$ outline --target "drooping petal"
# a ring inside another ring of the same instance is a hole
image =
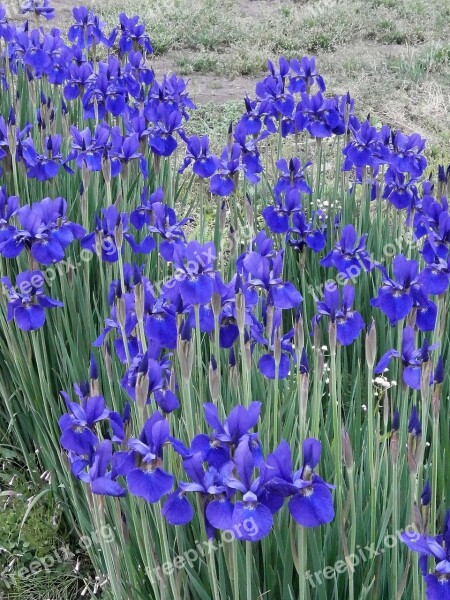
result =
[[[161,513],[171,525],[184,525],[191,521],[194,515],[194,511],[193,508],[183,492],[179,489],[168,496],[162,508]]]
[[[298,524],[305,527],[315,527],[333,520],[335,514],[333,504],[332,495],[328,487],[324,484],[316,483],[301,491],[292,498],[289,502],[289,511]]]
[[[134,495],[144,498],[147,502],[152,503],[158,502],[161,498],[171,490],[174,480],[173,476],[169,474],[158,467],[154,470],[149,472],[145,472],[140,469],[134,469],[129,472],[127,476],[127,482],[129,491]]]

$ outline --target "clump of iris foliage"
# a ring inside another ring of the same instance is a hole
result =
[[[41,469],[51,471],[51,488],[75,532],[92,540],[88,550],[106,598],[169,600],[383,598],[450,598],[450,519],[445,513],[449,450],[447,381],[450,218],[447,199],[450,171],[440,167],[436,177],[428,176],[424,139],[357,119],[351,96],[330,97],[312,58],[280,59],[244,101],[242,118],[231,127],[221,156],[211,153],[207,137],[188,136],[185,127],[193,106],[184,81],[173,75],[158,80],[151,68],[151,41],[138,17],[120,16],[120,25],[111,32],[86,8],[76,8],[67,33],[41,26],[55,14],[48,2],[31,1],[22,7],[32,20],[13,26],[0,7],[0,166],[0,255],[3,289],[0,306],[1,392],[11,429],[25,459],[37,447]],[[106,525],[115,533],[113,542],[97,534]],[[82,594],[93,597],[99,587],[87,586]]]

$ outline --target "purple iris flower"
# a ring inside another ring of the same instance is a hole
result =
[[[167,205],[160,202],[154,202],[152,206],[153,216],[153,223],[148,226],[148,231],[156,234],[160,238],[158,247],[160,255],[168,262],[174,261],[175,248],[179,248],[182,253],[187,242],[183,228],[193,218],[187,217],[179,221],[176,214],[175,210],[171,208]]]
[[[419,275],[418,280],[422,284],[429,294],[434,294],[439,295],[446,292],[450,284],[450,252],[448,249],[445,259],[440,257],[437,253],[434,253],[432,248],[422,251],[427,264],[423,270]],[[434,255],[433,260],[429,262],[430,255]]]
[[[309,438],[303,441],[303,467],[294,474],[292,464],[291,451],[287,442],[283,440],[273,454],[269,455],[267,459],[268,466],[279,471],[280,475],[272,479],[266,486],[272,491],[283,497],[291,496],[288,506],[291,515],[298,524],[304,527],[315,527],[332,521],[335,515],[331,490],[335,487],[323,481],[314,471],[320,460],[321,450],[321,442],[313,438]]]
[[[280,495],[272,492],[266,487],[268,482],[277,475],[277,471],[268,467],[263,463],[257,463],[247,441],[243,440],[238,446],[234,455],[234,461],[227,464],[228,470],[224,466],[223,470],[229,474],[224,477],[224,484],[232,490],[236,490],[242,494],[242,500],[238,500],[234,504],[228,499],[213,500],[206,508],[206,515],[210,523],[218,529],[232,530],[238,539],[253,542],[260,540],[269,534],[273,523],[273,515],[282,507],[284,500]],[[259,467],[259,474],[254,478],[254,470]],[[252,527],[247,527],[250,522]]]
[[[133,236],[128,231],[128,214],[118,212],[114,205],[102,210],[103,215],[101,219],[96,214],[96,226],[95,231],[87,234],[81,241],[81,247],[96,254],[98,246],[101,251],[101,259],[107,262],[117,262],[118,258],[118,249],[117,242],[118,228],[121,227],[124,238],[135,253],[141,252],[147,254],[156,246],[150,235],[138,245]]]
[[[218,275],[214,269],[214,265],[216,258],[216,250],[213,242],[202,244],[196,241],[191,241],[185,247],[180,244],[175,245],[173,256],[173,260],[176,271],[175,276],[163,286],[163,296],[174,301],[175,301],[179,293],[185,306],[202,305],[210,303]]]
[[[305,93],[302,93],[301,100],[296,107],[295,124],[299,131],[306,129],[313,137],[320,138],[330,137],[334,129],[339,126],[340,119],[340,115],[332,99],[324,98],[321,92],[319,92],[313,96],[309,96]]]
[[[247,95],[244,99],[246,113],[245,112],[236,126],[243,129],[247,135],[257,135],[260,133],[262,126],[262,118],[267,112],[267,102],[252,101]]]
[[[195,135],[188,137],[181,130],[180,137],[186,142],[186,155],[183,164],[177,171],[182,174],[191,163],[193,164],[193,171],[198,177],[205,178],[211,177],[215,172],[217,167],[213,156],[209,150],[209,143],[208,136],[203,136],[200,138]]]
[[[289,86],[288,88],[291,93],[306,92],[308,95],[313,84],[317,84],[319,91],[323,93],[326,88],[324,80],[316,68],[315,62],[315,58],[304,56],[299,60],[294,58],[290,60],[290,68],[293,74],[289,76]]]
[[[427,600],[450,600],[450,511],[447,511],[445,518],[443,532],[436,536],[419,535],[416,530],[412,531],[405,531],[400,535],[400,539],[407,545],[409,549],[420,554],[422,556],[433,557],[437,563],[432,573],[428,573],[428,569],[426,566],[423,573],[426,585],[426,596]]]
[[[26,271],[17,275],[15,288],[8,277],[2,277],[0,280],[8,289],[9,299],[7,310],[7,321],[14,319],[18,327],[25,331],[32,331],[37,329],[44,325],[46,319],[44,308],[62,307],[63,303],[46,296],[43,289],[44,277],[41,271],[36,270],[34,271]]]
[[[256,95],[259,100],[265,102],[265,110],[278,121],[282,123],[285,117],[292,117],[295,104],[294,96],[286,90],[286,77],[289,71],[289,64],[284,57],[280,57],[279,64],[279,72],[277,73],[274,66],[271,61],[268,61],[268,68],[270,73],[263,81],[256,83]],[[276,129],[271,120],[266,119],[266,125],[271,133],[275,133]]]
[[[351,127],[352,139],[343,149],[343,154],[345,158],[342,168],[343,171],[348,171],[355,167],[357,171],[364,167],[371,167],[375,172],[381,164],[387,163],[390,153],[386,143],[388,139],[388,128],[383,128],[380,133],[371,125],[368,119],[361,126],[358,122],[355,127]]]
[[[114,411],[110,411],[109,415],[109,419],[112,431],[111,441],[119,443],[127,443],[129,426],[131,421],[131,408],[129,403],[127,402],[123,411],[122,415]]]
[[[5,6],[0,5],[0,38],[8,42],[13,38],[14,34],[15,27],[9,24],[7,17],[6,10]]]
[[[149,145],[153,153],[157,155],[166,157],[171,156],[177,147],[177,143],[174,134],[180,130],[182,122],[182,114],[178,108],[161,102],[155,107],[151,107],[145,110],[144,114],[151,124],[149,138]]]
[[[2,186],[0,188],[0,249],[2,243],[8,239],[16,231],[15,227],[10,222],[12,218],[16,215],[19,208],[19,196],[13,196],[7,197],[6,187]]]
[[[280,175],[274,189],[275,194],[280,194],[290,189],[296,189],[302,193],[311,194],[311,190],[305,179],[305,169],[311,165],[311,161],[303,165],[298,157],[294,157],[287,162],[286,159],[279,159],[276,164],[277,168],[280,172]]]
[[[308,223],[305,213],[303,211],[293,212],[292,219],[292,226],[288,229],[287,240],[288,244],[296,250],[300,252],[304,251],[305,245],[317,253],[324,249],[326,242],[326,228],[320,223],[318,228],[314,229],[312,220]]]
[[[120,13],[119,17],[120,23],[121,35],[119,39],[119,48],[124,55],[132,50],[137,50],[142,49],[151,54],[153,51],[149,36],[145,32],[145,28],[143,24],[139,24],[139,16],[128,17],[125,13]]]
[[[137,400],[137,388],[143,388],[147,391],[146,398],[143,399],[146,404],[150,403],[152,394],[158,406],[167,414],[178,408],[179,404],[176,396],[168,387],[171,373],[170,368],[170,362],[167,355],[158,360],[158,356],[160,352],[158,345],[154,345],[144,354],[139,353],[133,359],[130,366],[121,381],[122,386],[133,400]]]
[[[71,126],[70,130],[73,138],[72,145],[72,149],[76,156],[76,164],[80,169],[85,167],[90,171],[101,171],[102,167],[102,157],[106,149],[109,149],[111,145],[109,141],[111,130],[109,126],[105,123],[100,123],[96,128],[93,136],[89,128],[79,131],[75,126]]]
[[[236,188],[240,170],[242,169],[240,162],[242,150],[238,143],[234,143],[224,148],[220,158],[214,157],[216,172],[211,178],[210,187],[211,193],[223,197],[229,196]]]
[[[40,202],[35,203],[31,206],[27,205],[17,210],[17,216],[22,228],[12,230],[8,239],[0,243],[0,253],[7,258],[15,258],[26,248],[31,251],[31,256],[37,261],[45,265],[49,265],[60,261],[64,258],[65,250],[75,239],[81,239],[86,231],[78,224],[68,221],[66,217],[67,203],[63,198],[45,198]]]
[[[278,367],[278,373],[276,368],[275,351],[275,336],[278,332],[281,324],[281,315],[279,310],[275,310],[273,328],[271,336],[271,345],[267,344],[271,352],[262,355],[258,362],[258,367],[261,373],[268,379],[285,379],[289,374],[291,366],[291,356],[295,361],[295,352],[291,341],[294,335],[294,328],[280,338],[278,342],[280,347],[280,355]],[[256,331],[252,329],[253,335]]]
[[[171,525],[184,525],[191,521],[194,515],[194,509],[186,496],[187,492],[194,492],[200,494],[206,509],[208,503],[217,497],[223,498],[227,490],[223,483],[220,471],[210,465],[206,471],[203,465],[202,455],[198,453],[192,456],[185,458],[183,462],[183,468],[193,482],[187,482],[179,481],[177,490],[176,490],[168,496],[162,509],[162,513]],[[214,536],[214,529],[204,513],[205,526],[209,540]]]
[[[105,25],[93,12],[84,6],[72,8],[72,13],[75,23],[70,26],[68,30],[68,39],[80,49],[89,48],[105,40],[103,32]]]
[[[114,467],[114,458],[112,448],[112,442],[109,440],[103,440],[96,448],[92,458],[92,463],[87,474],[80,473],[79,478],[86,482],[90,483],[92,494],[105,495],[115,497],[122,497],[126,496],[126,491],[115,479],[119,474]],[[112,469],[109,468],[112,462]]]
[[[256,425],[260,416],[261,402],[253,401],[248,408],[239,405],[233,408],[226,419],[222,422],[219,417],[217,407],[212,403],[205,403],[204,405],[206,422],[212,429],[214,433],[212,435],[213,439],[225,444],[236,447],[244,440],[249,441],[253,441],[257,440],[257,433],[249,433]],[[195,447],[198,451],[200,447],[197,443]]]
[[[328,253],[320,262],[321,266],[329,267],[333,266],[348,279],[353,277],[361,272],[362,268],[370,271],[374,266],[370,258],[365,246],[367,234],[361,236],[358,241],[356,229],[350,224],[342,228],[339,242],[336,242],[335,248]]]
[[[169,423],[157,410],[145,423],[139,439],[130,438],[128,442],[129,448],[135,452],[139,462],[139,466],[130,470],[126,478],[129,491],[134,495],[144,498],[147,502],[152,503],[158,502],[163,496],[170,492],[174,482],[174,477],[162,468],[163,448],[166,443],[174,443],[175,447],[177,442],[169,435]]]
[[[394,349],[388,350],[382,357],[374,369],[374,373],[382,373],[387,367],[392,358],[401,358],[403,366],[403,380],[405,384],[414,389],[419,390],[421,385],[422,365],[430,360],[430,351],[437,348],[438,344],[429,345],[426,338],[419,349],[415,349],[415,335],[413,327],[407,327],[403,330],[402,341],[402,349],[401,353]]]
[[[36,154],[34,163],[28,167],[27,174],[29,178],[35,178],[39,181],[47,181],[57,176],[61,165],[69,174],[73,174],[73,171],[65,164],[71,159],[70,155],[67,159],[64,159],[60,150],[62,142],[62,135],[53,135],[45,138],[44,142],[45,154]]]
[[[71,401],[67,393],[63,391],[61,393],[66,403],[69,412],[65,414],[59,419],[59,423],[62,433],[60,440],[62,447],[68,451],[81,455],[89,454],[98,442],[98,439],[94,431],[96,424],[108,418],[110,410],[105,407],[104,397],[100,396],[87,397],[81,400],[81,404]]]
[[[150,225],[153,220],[153,212],[154,204],[163,202],[164,194],[162,187],[157,188],[154,192],[150,193],[148,187],[144,186],[141,196],[141,204],[134,210],[130,213],[130,221],[136,229],[140,230],[145,225]]]
[[[393,265],[394,280],[389,277],[385,268],[381,265],[376,265],[383,275],[383,281],[378,293],[378,297],[371,299],[371,305],[380,308],[387,316],[392,326],[407,317],[415,304],[420,308],[417,314],[417,326],[422,330],[427,330],[435,319],[434,310],[434,304],[428,300],[425,290],[418,277],[418,263],[414,260],[409,260],[401,254],[394,258]]]
[[[267,303],[281,309],[288,309],[299,305],[303,300],[302,296],[291,282],[283,282],[282,277],[284,252],[281,249],[273,259],[269,259],[261,256],[258,252],[254,251],[249,252],[242,261],[243,268],[248,278],[248,285],[250,289],[262,289],[267,291]]]
[[[422,214],[422,221],[425,228],[425,234],[428,236],[424,243],[422,253],[426,262],[431,263],[435,260],[435,255],[445,260],[447,257],[450,246],[450,216],[447,206],[445,210],[443,206],[434,201],[427,215]]]
[[[389,166],[384,176],[385,185],[383,194],[383,198],[387,199],[396,208],[400,210],[405,208],[410,209],[414,204],[417,201],[418,195],[416,184],[417,180],[416,178],[407,178],[405,174]]]
[[[31,12],[35,13],[38,16],[43,16],[47,20],[52,20],[55,16],[55,8],[50,6],[49,0],[26,0],[21,6],[21,13],[24,14]]]
[[[285,233],[289,230],[290,220],[290,216],[300,211],[302,207],[301,198],[301,194],[298,189],[292,188],[294,189],[288,189],[284,194],[284,198],[277,194],[275,196],[275,206],[268,206],[263,209],[262,214],[266,224],[273,233]]]
[[[411,178],[417,178],[422,175],[427,165],[427,161],[425,157],[422,153],[425,148],[425,140],[419,134],[415,133],[408,136],[397,130],[392,136],[393,153],[392,153],[389,161],[392,166],[399,171],[409,173]]]
[[[360,334],[364,327],[364,322],[360,314],[352,309],[355,293],[353,286],[346,284],[343,289],[342,302],[340,306],[340,292],[336,286],[325,286],[324,300],[317,303],[318,314],[313,318],[313,322],[319,322],[323,316],[328,318],[331,323],[336,323],[336,336],[339,343],[345,346],[351,344]]]

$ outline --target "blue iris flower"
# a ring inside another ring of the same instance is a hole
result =
[[[0,278],[0,281],[6,286],[9,296],[7,311],[7,321],[15,320],[19,328],[25,331],[33,331],[43,326],[46,320],[44,308],[49,308],[62,307],[64,303],[46,296],[43,289],[44,281],[44,276],[41,271],[36,270],[34,271],[26,271],[18,274],[16,278],[16,284],[14,287],[9,278],[5,277]]]
[[[332,521],[335,515],[331,491],[333,486],[322,480],[314,471],[320,460],[321,450],[321,442],[313,438],[309,438],[303,441],[303,467],[294,474],[292,466],[291,450],[287,442],[282,441],[275,452],[268,456],[267,463],[273,470],[278,470],[280,474],[268,482],[267,486],[269,490],[283,497],[291,497],[288,505],[291,515],[298,524],[304,527],[315,527]]]

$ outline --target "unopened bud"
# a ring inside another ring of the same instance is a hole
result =
[[[377,346],[377,338],[376,331],[375,322],[372,318],[372,321],[366,334],[365,341],[365,346],[366,360],[368,365],[370,369],[374,369],[373,368],[375,361]]]
[[[418,470],[418,460],[420,455],[421,439],[421,435],[417,436],[411,433],[408,435],[407,452],[407,457],[409,469],[411,475],[416,475]]]
[[[123,241],[124,237],[123,236],[123,223],[122,219],[119,219],[119,221],[115,228],[115,234],[116,246],[119,254],[123,245]]]
[[[347,431],[343,427],[341,431],[342,447],[343,457],[344,461],[347,471],[351,471],[353,468],[354,461],[353,457],[353,453],[350,439]]]
[[[422,365],[421,378],[421,389],[422,399],[427,398],[430,391],[430,383],[432,375],[433,370],[433,366],[430,359]]]
[[[220,394],[220,390],[221,380],[220,373],[214,356],[211,356],[211,359],[209,367],[209,388],[212,399],[215,404],[218,399]]]
[[[245,305],[245,298],[244,293],[240,291],[235,295],[236,311],[236,322],[240,333],[243,329],[245,324],[245,316],[246,312]]]
[[[135,306],[136,317],[137,317],[139,323],[143,323],[144,309],[144,287],[142,281],[134,286]]]
[[[300,314],[299,315],[295,322],[294,327],[294,343],[295,349],[297,356],[297,361],[300,362],[300,360],[304,346],[304,331],[303,320]]]
[[[116,308],[116,313],[117,321],[119,324],[123,332],[125,330],[126,314],[125,299],[121,296],[117,297],[115,302]]]
[[[136,403],[139,407],[143,409],[146,404],[148,399],[149,383],[149,377],[147,372],[143,373],[139,372],[137,376],[136,383],[135,391]]]
[[[390,446],[391,455],[393,464],[396,465],[398,464],[399,448],[399,434],[397,430],[393,430],[391,437]]]
[[[222,298],[220,294],[215,292],[212,296],[211,304],[214,316],[218,318],[221,312],[222,308]]]
[[[329,328],[329,336],[330,352],[332,355],[336,355],[337,339],[336,322],[331,322]]]
[[[177,346],[177,351],[181,372],[182,378],[185,380],[189,380],[191,377],[194,355],[194,351],[192,341],[189,339],[183,339],[179,335]]]
[[[274,357],[276,365],[279,365],[281,360],[281,342],[279,333],[279,329],[277,328],[274,333]]]
[[[319,324],[315,321],[314,320],[313,331],[314,348],[316,352],[319,352],[322,345],[321,340],[321,332]]]
[[[112,361],[111,354],[109,348],[109,344],[105,342],[103,351],[104,353],[104,361],[107,374],[109,380],[111,381],[112,379]]]

